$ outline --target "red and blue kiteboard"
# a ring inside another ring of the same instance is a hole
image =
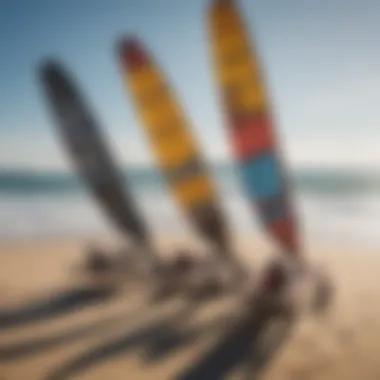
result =
[[[229,133],[241,178],[249,199],[256,205],[261,220],[266,228],[279,244],[290,253],[298,254],[298,239],[295,218],[288,193],[287,179],[280,160],[273,122],[266,90],[259,67],[259,60],[251,48],[251,44],[243,22],[232,0],[216,0],[212,5],[209,19],[213,60],[215,65],[216,76],[221,94],[221,99],[227,120]]]

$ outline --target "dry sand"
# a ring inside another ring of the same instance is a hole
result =
[[[85,380],[122,379],[190,379],[194,377],[184,375],[186,369],[199,367],[201,360],[223,337],[233,321],[233,313],[239,308],[232,297],[213,302],[192,311],[182,298],[154,306],[146,302],[146,289],[140,286],[125,283],[113,291],[111,287],[101,294],[85,290],[88,285],[75,268],[82,258],[82,244],[72,241],[36,241],[5,243],[0,246],[0,380],[81,379]],[[380,252],[365,250],[358,252],[331,247],[310,250],[311,256],[321,258],[333,275],[336,291],[334,303],[328,314],[318,318],[305,317],[299,321],[277,354],[267,364],[261,378],[275,380],[352,380],[380,380]],[[267,251],[260,247],[241,242],[239,246],[242,252]],[[227,364],[235,349],[231,342],[230,352],[217,358],[217,364]],[[39,301],[37,309],[20,317],[20,310]],[[238,379],[241,374],[238,367],[223,378]],[[5,310],[14,310],[15,314],[6,319]],[[205,379],[222,378],[209,373]],[[92,303],[78,298],[95,298]],[[50,294],[53,303],[44,302]],[[76,302],[80,307],[70,309]]]

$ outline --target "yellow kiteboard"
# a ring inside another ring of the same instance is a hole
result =
[[[120,44],[118,52],[126,85],[129,90],[141,122],[145,130],[160,168],[180,207],[186,215],[190,217],[198,231],[225,254],[229,250],[227,244],[225,223],[219,205],[217,191],[199,151],[196,140],[191,132],[191,128],[164,75],[149,53],[137,39],[123,39]]]

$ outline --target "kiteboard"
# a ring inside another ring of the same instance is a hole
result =
[[[191,132],[191,127],[172,90],[162,71],[152,56],[139,40],[133,38],[121,40],[118,46],[118,53],[126,86],[128,88],[140,119],[160,168],[180,208],[190,219],[197,230],[210,242],[218,247],[218,252],[225,255],[229,250],[225,222],[218,201],[217,192],[195,138]]]
[[[275,298],[283,292],[283,296],[279,298],[284,302],[286,312],[296,309],[295,305],[302,298],[297,296],[297,291],[310,286],[315,287],[310,300],[311,309],[315,311],[325,310],[331,301],[333,290],[331,279],[322,267],[316,267],[306,262],[300,247],[296,217],[290,196],[289,177],[284,168],[280,155],[280,145],[277,140],[274,122],[267,88],[264,81],[257,52],[253,48],[244,23],[233,0],[213,0],[209,16],[209,25],[213,58],[222,106],[227,120],[228,129],[242,182],[251,201],[256,207],[265,228],[286,253],[285,258],[295,258],[292,260],[283,262],[275,260],[264,274],[263,281],[258,281],[258,292],[252,291],[253,299],[261,299],[264,303],[268,300],[269,290],[274,290]]]
[[[260,68],[260,63],[256,52],[251,49],[251,43],[243,21],[233,1],[229,0],[215,0],[212,5],[209,17],[209,23],[213,61],[222,104],[227,121],[228,130],[239,173],[247,194],[252,203],[256,206],[261,220],[265,227],[280,245],[284,249],[290,254],[298,254],[298,241],[296,221],[289,195],[288,181],[280,158],[274,123],[267,91]]]
[[[40,69],[40,76],[45,95],[50,109],[58,127],[59,133],[70,156],[80,175],[86,182],[97,200],[113,224],[124,234],[135,239],[139,243],[143,244],[147,243],[148,233],[146,227],[136,209],[135,204],[127,190],[123,185],[121,172],[119,171],[96,121],[75,83],[74,79],[68,72],[61,63],[49,59],[48,63],[44,62]]]

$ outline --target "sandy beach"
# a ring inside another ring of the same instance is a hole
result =
[[[234,331],[238,305],[232,296],[213,301],[197,308],[188,305],[185,300],[179,297],[165,303],[154,305],[147,302],[147,291],[141,285],[124,282],[113,287],[112,281],[107,288],[91,287],[75,268],[83,258],[83,243],[76,241],[42,240],[4,243],[0,247],[0,380],[79,379],[87,380],[114,379],[201,379],[201,373],[207,373],[207,379],[240,379],[244,368],[240,362],[213,374],[203,369],[223,364],[227,367],[231,353],[239,351],[235,343],[227,344],[228,351],[207,364],[207,359],[229,333]],[[380,284],[378,277],[380,261],[377,251],[368,249],[360,252],[334,247],[309,249],[311,257],[320,259],[332,274],[336,290],[334,303],[327,315],[316,318],[304,317],[297,322],[276,354],[266,364],[261,378],[275,380],[333,380],[380,379],[380,365],[377,360],[380,354]],[[261,246],[243,241],[238,248],[248,260],[254,260],[247,253],[254,251],[266,252]]]

